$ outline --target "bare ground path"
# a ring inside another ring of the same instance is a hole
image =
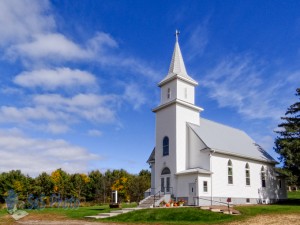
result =
[[[90,222],[85,220],[70,220],[63,217],[57,217],[49,219],[49,218],[43,216],[43,218],[33,217],[28,216],[27,218],[24,218],[19,221],[14,221],[9,217],[7,217],[7,221],[4,223],[0,222],[1,225],[38,225],[109,225],[116,225],[117,223]],[[241,221],[226,223],[223,225],[241,225],[239,224],[246,225],[300,225],[300,211],[299,214],[275,214],[255,216],[255,217],[245,220]],[[154,223],[157,224],[159,223]]]

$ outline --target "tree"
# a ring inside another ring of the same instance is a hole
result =
[[[71,181],[73,185],[73,191],[76,197],[80,200],[81,200],[83,190],[86,189],[87,185],[86,184],[90,182],[90,178],[85,174],[80,174],[76,173],[76,174],[71,175]]]
[[[279,131],[275,131],[279,136],[275,140],[275,150],[280,156],[280,160],[284,165],[284,169],[290,172],[295,181],[295,185],[300,185],[300,102],[298,101],[290,106],[287,110],[284,117],[280,118],[284,121],[277,126],[281,129]],[[297,88],[296,92],[296,96],[300,97],[300,88]],[[291,181],[289,181],[291,185]]]
[[[50,175],[49,175],[45,172],[44,172],[39,175],[39,176],[35,178],[35,182],[38,189],[37,192],[38,193],[42,194],[42,193],[46,196],[51,196],[52,191],[53,193],[54,184],[52,180]]]
[[[51,179],[54,184],[53,191],[59,193],[60,193],[61,197],[63,198],[70,195],[71,188],[70,175],[61,169],[58,169],[51,173]]]
[[[98,170],[94,170],[96,171],[92,171],[88,174],[90,181],[87,185],[87,191],[86,195],[87,201],[95,200],[96,202],[101,203],[99,202],[104,202],[104,179],[102,173]]]
[[[130,196],[130,200],[133,201],[138,202],[144,198],[144,192],[150,188],[151,184],[151,173],[147,170],[141,170],[139,174],[132,177],[129,181],[128,187],[128,191]]]

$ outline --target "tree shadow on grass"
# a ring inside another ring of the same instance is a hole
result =
[[[283,205],[289,205],[300,206],[300,199],[296,199],[295,197],[295,199],[291,198],[290,199],[284,200],[279,202],[278,204]]]

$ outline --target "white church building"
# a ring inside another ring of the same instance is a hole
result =
[[[177,199],[184,199],[188,205],[201,205],[222,204],[230,198],[232,204],[247,204],[270,203],[287,198],[285,178],[275,171],[276,161],[243,131],[235,128],[199,117],[203,109],[195,105],[195,88],[199,83],[187,74],[178,41],[178,34],[176,34],[176,42],[168,73],[158,85],[161,91],[160,105],[153,109],[156,116],[156,141],[155,146],[148,160],[151,170],[151,195],[160,194],[165,194]]]

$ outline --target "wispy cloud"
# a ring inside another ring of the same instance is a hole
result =
[[[273,72],[268,69],[268,65],[259,61],[248,55],[244,56],[233,56],[226,58],[215,66],[213,69],[208,71],[201,83],[208,89],[209,97],[217,101],[220,107],[229,107],[237,109],[238,112],[249,119],[265,119],[267,118],[277,120],[282,116],[288,104],[291,91],[293,92],[300,81],[300,70],[296,71],[287,71],[283,69],[279,71]],[[287,91],[286,87],[290,87],[291,89]]]
[[[17,43],[25,42],[31,39],[33,35],[38,34],[45,33],[49,33],[55,29],[56,25],[54,18],[49,12],[51,11],[51,7],[49,1],[45,0],[25,0],[21,1],[15,0],[11,0],[9,1],[0,1],[0,46]]]
[[[95,85],[96,79],[94,75],[88,72],[79,70],[77,69],[73,70],[69,68],[65,68],[47,69],[43,69],[23,72],[14,78],[14,82],[22,87],[33,88],[37,87],[48,90],[54,90],[58,88],[73,88],[77,86],[87,86],[89,87]]]
[[[98,137],[102,136],[102,132],[98,130],[94,129],[92,129],[88,131],[88,135]]]
[[[89,152],[85,149],[81,147],[73,145],[61,139],[37,139],[31,138],[18,134],[7,133],[7,131],[0,131],[0,150],[1,158],[0,156],[1,172],[16,169],[21,169],[24,174],[37,175],[40,171],[51,172],[59,167],[69,172],[87,172],[88,168],[88,163],[92,160],[101,160],[100,156]]]
[[[203,23],[196,25],[198,26],[193,26],[189,29],[189,33],[190,35],[185,45],[184,44],[184,49],[189,53],[184,57],[188,60],[192,60],[195,59],[203,54],[206,47],[209,41],[209,36],[208,29],[209,17],[202,22]]]
[[[140,108],[146,102],[146,98],[143,92],[139,87],[137,84],[132,83],[130,84],[126,84],[125,87],[125,91],[123,96],[124,100],[132,104],[134,109],[136,110]]]

